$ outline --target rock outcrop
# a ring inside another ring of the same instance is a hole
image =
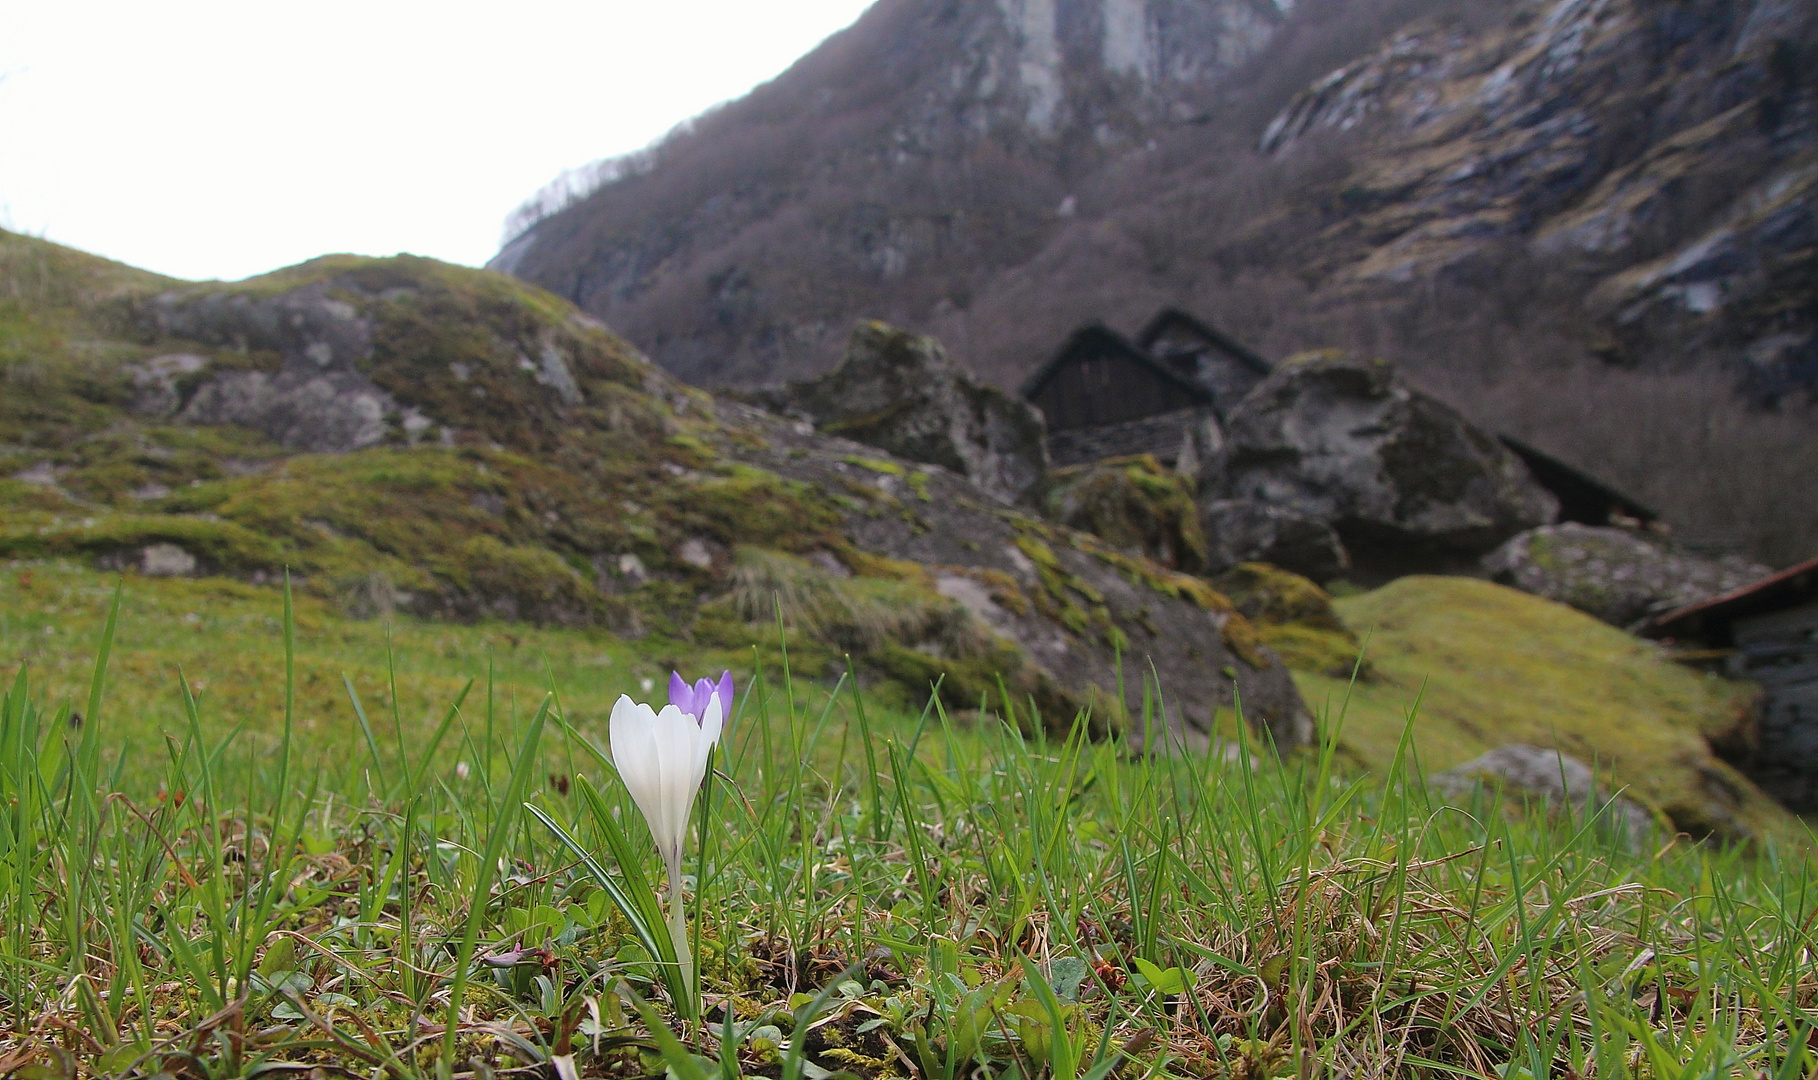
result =
[[[143,306],[150,336],[228,347],[243,358],[239,364],[221,365],[204,375],[193,353],[153,358],[143,367],[141,409],[173,412],[180,421],[207,424],[237,424],[255,428],[286,447],[312,452],[343,452],[381,443],[400,411],[393,397],[374,385],[360,366],[372,353],[372,327],[353,304],[332,295],[327,281],[274,296],[221,292],[163,294]],[[178,397],[171,375],[186,375],[190,393]]]
[[[1710,560],[1674,550],[1666,539],[1611,527],[1595,527],[1570,522],[1537,528],[1517,535],[1484,558],[1482,568],[1494,581],[1577,608],[1615,626],[1632,628],[1656,615],[1694,603],[1767,576],[1772,570],[1735,556]]]
[[[827,375],[755,396],[763,404],[783,414],[810,420],[819,430],[872,446],[909,460],[943,466],[1005,502],[1014,502],[1045,475],[1048,465],[1042,418],[1037,410],[995,388],[981,385],[949,360],[940,342],[870,321],[853,330],[844,360]]]
[[[407,256],[384,262],[332,255],[235,287],[207,284],[168,289],[130,304],[137,333],[145,342],[176,341],[215,347],[207,360],[188,352],[158,356],[133,368],[139,407],[188,423],[250,426],[286,448],[311,452],[345,452],[383,444],[412,445],[429,438],[451,443],[480,430],[506,436],[494,440],[551,447],[555,431],[584,400],[580,381],[618,371],[615,359],[600,351],[598,324],[578,313],[522,305],[524,292],[496,279],[462,276],[443,264]]]
[[[1293,357],[1241,401],[1227,422],[1227,464],[1223,489],[1227,497],[1251,500],[1332,525],[1355,559],[1394,563],[1405,559],[1480,555],[1518,532],[1552,521],[1558,502],[1532,479],[1520,461],[1492,435],[1477,428],[1451,407],[1402,383],[1386,361],[1360,359],[1334,351]]]
[[[1200,522],[1206,541],[1208,567],[1215,571],[1250,562],[1270,563],[1316,581],[1328,582],[1341,577],[1351,568],[1350,558],[1336,530],[1325,520],[1253,499],[1206,499],[1200,507]]]

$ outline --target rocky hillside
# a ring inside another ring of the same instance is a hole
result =
[[[613,322],[666,368],[703,384],[761,384],[826,369],[856,319],[878,317],[939,336],[959,360],[1005,388],[1015,385],[1080,322],[1094,317],[1131,331],[1163,304],[1184,304],[1273,357],[1329,345],[1379,353],[1486,421],[1599,470],[1693,529],[1778,563],[1801,557],[1818,539],[1818,519],[1773,495],[1809,467],[1805,395],[1818,375],[1813,182],[1818,170],[1818,20],[1811,5],[1784,0],[1515,0],[1305,0],[1284,12],[1267,3],[885,0],[771,84],[701,119],[634,161],[616,163],[592,195],[534,220],[494,262]],[[1742,401],[1778,403],[1782,416],[1749,411]],[[1708,497],[1743,490],[1743,505]]]
[[[1037,485],[1052,519],[1020,511],[1005,496],[1046,465],[1011,399],[973,385],[928,342],[874,323],[855,335],[841,374],[794,390],[790,409],[858,409],[864,414],[806,421],[686,387],[567,302],[503,276],[418,259],[330,257],[239,283],[170,281],[29,238],[0,233],[0,606],[7,651],[68,684],[81,660],[37,622],[102,583],[70,562],[128,574],[133,595],[173,597],[184,628],[246,623],[287,570],[312,611],[480,622],[515,648],[524,622],[551,628],[533,637],[568,654],[618,652],[629,660],[617,678],[770,648],[781,619],[793,674],[832,685],[850,661],[874,704],[914,711],[937,681],[948,704],[1063,725],[1087,707],[1096,727],[1143,737],[1144,708],[1190,748],[1239,737],[1238,697],[1258,745],[1303,746],[1311,734],[1309,699],[1329,718],[1356,693],[1342,748],[1359,766],[1384,768],[1416,697],[1432,695],[1417,734],[1426,759],[1445,766],[1515,735],[1592,759],[1679,829],[1740,839],[1778,830],[1784,816],[1710,750],[1738,723],[1748,688],[1680,670],[1652,648],[1565,607],[1482,582],[1417,577],[1337,604],[1309,579],[1254,561],[1228,567],[1215,551],[1232,540],[1202,523],[1186,479],[1143,458],[1051,475]],[[1243,475],[1276,501],[1332,517],[1361,558],[1369,535],[1473,550],[1547,512],[1499,448],[1437,405],[1396,389],[1385,374],[1353,389],[1379,403],[1376,443],[1275,447]],[[1286,366],[1243,408],[1237,445],[1267,446],[1292,420],[1293,385],[1320,387],[1378,368],[1324,355]],[[912,371],[930,407],[863,412],[866,374]],[[187,639],[159,641],[132,664],[181,662]],[[1339,504],[1330,483],[1342,451],[1352,500]],[[1406,435],[1431,450],[1411,465],[1395,455]],[[1505,691],[1537,681],[1557,688],[1551,698]],[[257,668],[249,653],[209,670]],[[931,461],[963,441],[982,452]],[[222,687],[223,701],[246,701],[248,687]],[[1511,626],[1533,647],[1508,653]]]
[[[1811,6],[1776,0],[1739,4],[1658,4],[1605,0],[1561,0],[1543,5],[1517,5],[1515,16],[1470,35],[1435,19],[1413,21],[1381,46],[1302,92],[1272,120],[1259,139],[1262,152],[1282,155],[1313,135],[1361,127],[1373,134],[1343,195],[1353,208],[1331,234],[1330,288],[1364,288],[1494,272],[1517,244],[1525,257],[1588,284],[1583,314],[1603,332],[1592,348],[1626,364],[1725,364],[1742,371],[1753,392],[1772,398],[1818,379],[1818,308],[1813,247],[1818,237],[1818,99],[1814,99],[1815,22]]]
[[[1232,704],[1240,693],[1248,719],[1284,747],[1306,740],[1309,720],[1286,669],[1232,602],[1207,583],[1018,512],[964,478],[686,387],[569,303],[500,275],[405,256],[381,260],[334,256],[234,284],[171,281],[30,238],[0,232],[0,558],[71,557],[152,577],[218,575],[271,584],[288,569],[299,587],[358,615],[387,612],[579,626],[667,643],[677,655],[697,647],[736,649],[772,641],[783,618],[797,674],[844,671],[847,655],[876,695],[899,706],[918,704],[937,680],[954,708],[986,707],[1066,726],[1086,706],[1102,728],[1141,724],[1151,670],[1166,689],[1160,716],[1174,737],[1203,746],[1216,730],[1236,734]]]

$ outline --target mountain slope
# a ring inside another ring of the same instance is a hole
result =
[[[1068,197],[1076,180],[1106,160],[1141,147],[1161,128],[1200,114],[1199,102],[1220,77],[1256,53],[1284,17],[1269,0],[882,0],[855,23],[753,94],[694,121],[645,156],[609,166],[611,181],[593,195],[529,225],[490,265],[540,284],[621,327],[671,371],[698,383],[759,382],[827,367],[859,312],[880,317],[922,315],[965,294],[982,272],[1026,262],[1073,212]]]
[[[494,263],[607,317],[668,369],[700,383],[760,384],[826,369],[853,320],[875,316],[939,336],[955,356],[1001,386],[1014,386],[1084,320],[1132,330],[1163,304],[1185,305],[1272,357],[1329,344],[1379,353],[1469,411],[1629,488],[1701,537],[1784,563],[1818,546],[1818,519],[1778,495],[1814,464],[1804,392],[1818,376],[1818,222],[1811,210],[1818,157],[1818,25],[1811,5],[1784,0],[1517,0],[1304,0],[1288,11],[1213,3],[1216,23],[1182,25],[1171,6],[1067,0],[1052,5],[888,0],[769,85],[682,130],[584,199],[533,223]],[[1065,122],[1033,123],[1029,85],[985,76],[1025,68],[1015,24],[1037,10],[1053,13]],[[1107,28],[1141,8],[1152,67],[1170,52],[1203,58],[1190,79],[1134,78],[1106,64]],[[1733,392],[1781,411],[1750,413]],[[1709,495],[1744,491],[1744,506]],[[1677,431],[1684,446],[1646,433]]]

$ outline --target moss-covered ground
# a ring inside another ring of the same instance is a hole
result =
[[[1756,689],[1675,663],[1654,646],[1570,608],[1475,579],[1414,576],[1367,593],[1337,600],[1333,605],[1348,628],[1364,641],[1372,677],[1353,683],[1324,671],[1296,671],[1296,680],[1314,708],[1350,699],[1341,744],[1360,766],[1380,770],[1394,760],[1406,717],[1418,710],[1413,731],[1421,765],[1428,773],[1449,768],[1503,744],[1519,742],[1553,747],[1600,767],[1617,785],[1690,831],[1722,831],[1733,822],[1765,835],[1797,829],[1789,815],[1713,755],[1708,742],[1742,722]]]

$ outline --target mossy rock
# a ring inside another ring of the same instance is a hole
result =
[[[1311,580],[1267,563],[1242,563],[1212,579],[1213,586],[1229,598],[1239,612],[1257,627],[1259,639],[1279,656],[1291,669],[1340,677],[1371,678],[1372,670],[1364,658],[1359,640],[1342,621],[1333,606],[1333,597]]]
[[[1473,578],[1410,576],[1371,592],[1332,602],[1348,629],[1363,639],[1378,678],[1361,684],[1303,670],[1295,675],[1305,697],[1334,724],[1343,713],[1342,747],[1359,765],[1384,770],[1393,762],[1409,715],[1419,701],[1412,731],[1421,769],[1431,775],[1511,742],[1553,747],[1585,762],[1647,807],[1664,811],[1678,827],[1697,836],[1788,837],[1798,831],[1795,819],[1735,770],[1714,756],[1708,740],[1734,727],[1753,701],[1755,688],[1675,664],[1657,648],[1571,608]]]
[[[1057,470],[1049,474],[1034,494],[1035,502],[1050,519],[1094,535],[1115,546],[1136,551],[1161,564],[1190,573],[1201,572],[1207,565],[1208,550],[1195,499],[1192,481],[1162,466],[1151,454],[1106,460]]]

